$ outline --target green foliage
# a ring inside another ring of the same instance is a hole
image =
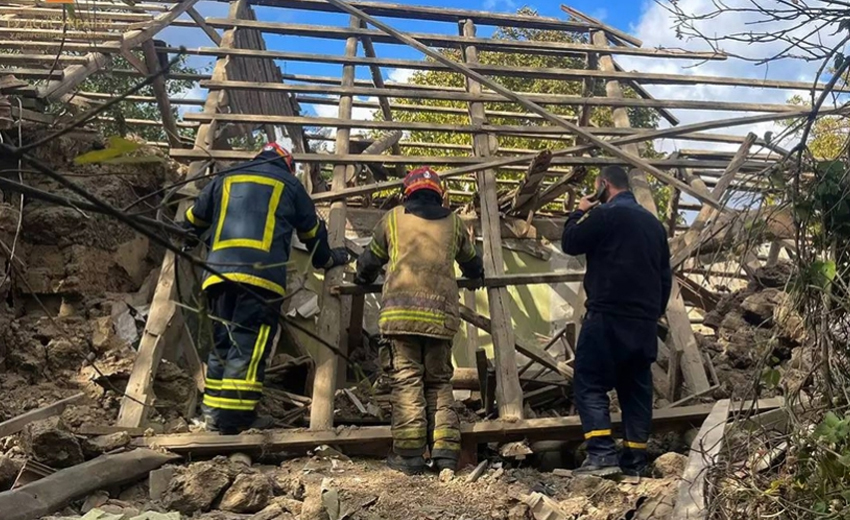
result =
[[[481,64],[514,67],[585,69],[584,58],[568,55],[542,55],[481,51],[478,58]],[[461,113],[430,112],[395,109],[392,117],[397,121],[466,125],[470,124],[466,112],[468,105],[465,101],[396,99],[395,103],[459,109]],[[571,81],[522,77],[497,77],[496,81],[515,92],[582,96],[584,87],[582,81]],[[468,156],[470,151],[459,146],[472,146],[472,136],[468,134],[415,130],[411,132],[408,141],[456,146],[451,149],[440,150],[427,147],[406,149],[412,155]],[[498,28],[492,38],[507,40],[525,40],[582,43],[588,43],[586,36],[575,36],[564,32],[518,28]],[[538,117],[520,117],[500,115],[494,112],[526,112],[512,102],[486,102],[489,124],[533,127],[544,123]],[[514,153],[518,150],[535,150],[564,148],[569,145],[554,140],[523,136],[503,136],[498,136],[498,149],[507,153]],[[462,89],[467,85],[463,75],[445,71],[417,71],[408,82],[418,85],[454,87]],[[655,128],[658,123],[657,113],[651,109],[629,109],[629,119],[634,128]],[[611,109],[607,107],[594,107],[590,123],[600,127],[613,126]],[[652,182],[660,214],[665,214],[671,191],[656,182]],[[546,105],[547,110],[576,121],[582,110],[575,106]],[[460,181],[449,181],[449,189],[474,192],[475,188],[471,183]],[[500,179],[520,180],[523,172],[503,170],[497,173]],[[595,81],[592,87],[593,96],[606,96],[604,81]],[[463,55],[457,49],[447,49],[441,52],[454,61],[463,61]],[[590,193],[597,171],[590,167],[590,173],[584,181],[585,190]],[[537,15],[536,11],[525,7],[517,12],[524,15]],[[657,155],[650,143],[643,152],[649,156]],[[632,99],[637,95],[626,87],[624,94]],[[379,111],[374,117],[382,118]]]
[[[149,141],[164,142],[168,139],[162,126],[129,126],[126,121],[132,119],[140,119],[161,121],[161,114],[156,102],[144,103],[133,101],[126,101],[117,104],[101,114],[101,117],[109,118],[113,121],[101,121],[94,123],[94,127],[100,130],[103,135],[116,135],[125,136],[129,133],[135,133]],[[107,73],[100,73],[89,77],[80,87],[81,91],[108,93],[116,96],[128,91],[141,80],[136,77]],[[193,87],[193,81],[187,80],[169,79],[166,83],[169,97],[183,93]],[[172,73],[198,74],[198,70],[185,65],[186,56],[181,56],[180,60],[170,69]],[[131,69],[130,64],[122,57],[114,55],[111,69]],[[135,95],[144,96],[154,96],[152,86],[145,86]],[[188,129],[179,129],[181,136],[191,136],[192,132]],[[172,112],[177,115],[176,107],[172,106]],[[143,59],[140,53],[136,53],[138,58]]]

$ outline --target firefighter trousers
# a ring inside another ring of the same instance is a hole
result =
[[[652,421],[653,390],[651,367],[657,356],[657,325],[654,321],[630,318],[589,311],[583,322],[576,350],[574,382],[575,404],[581,419],[590,463],[601,466],[619,466],[625,470],[642,471],[646,465],[646,449]],[[616,388],[623,419],[624,439],[622,450],[618,458],[612,434],[608,392]]]
[[[277,313],[274,305],[267,305],[262,301],[230,284],[217,284],[207,290],[209,309],[212,321],[214,346],[209,355],[203,403],[203,411],[223,433],[235,433],[248,428],[256,418],[256,407],[262,395],[266,359],[277,330]],[[280,298],[277,294],[251,285],[251,291],[266,299]]]
[[[459,419],[454,407],[453,390],[451,384],[453,369],[451,358],[451,341],[413,335],[389,336],[390,345],[384,363],[392,382],[392,423],[393,451],[398,455],[409,457],[421,456],[429,446],[431,458],[459,459],[460,441]]]

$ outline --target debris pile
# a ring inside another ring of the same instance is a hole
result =
[[[805,348],[806,334],[802,317],[794,311],[786,289],[793,266],[786,263],[758,269],[754,280],[744,289],[722,297],[715,309],[705,315],[704,325],[715,330],[714,336],[696,334],[702,350],[710,355],[720,386],[713,394],[714,399],[751,397],[756,392],[763,397],[771,397],[788,390],[801,387],[807,379],[811,363]]]

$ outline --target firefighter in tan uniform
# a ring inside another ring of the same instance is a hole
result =
[[[426,166],[409,172],[404,180],[404,204],[389,211],[375,229],[370,247],[358,260],[355,283],[368,284],[377,279],[383,265],[387,265],[379,324],[380,332],[390,343],[388,367],[392,382],[392,420],[393,452],[388,459],[388,466],[409,474],[421,473],[425,466],[424,455],[428,447],[436,469],[456,468],[460,451],[459,419],[453,407],[451,346],[452,339],[459,329],[459,291],[455,276],[454,262],[458,262],[464,277],[483,280],[483,263],[457,215],[442,205],[443,189],[438,175]]]

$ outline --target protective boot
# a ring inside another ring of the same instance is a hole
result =
[[[426,467],[424,458],[421,456],[415,456],[407,457],[398,455],[394,453],[388,456],[387,461],[388,467],[394,470],[399,471],[409,476],[422,474]]]
[[[603,465],[589,458],[584,461],[582,466],[572,471],[572,476],[596,476],[596,477],[613,479],[622,475],[622,471],[620,467],[616,465]]]
[[[275,426],[275,422],[273,418],[269,416],[257,416],[251,424],[243,427],[235,428],[219,428],[218,430],[225,435],[237,435],[248,430],[264,430],[271,429]]]
[[[457,471],[458,462],[458,458],[442,457],[434,457],[433,462],[434,468],[439,472],[445,469],[450,469],[453,471]]]

